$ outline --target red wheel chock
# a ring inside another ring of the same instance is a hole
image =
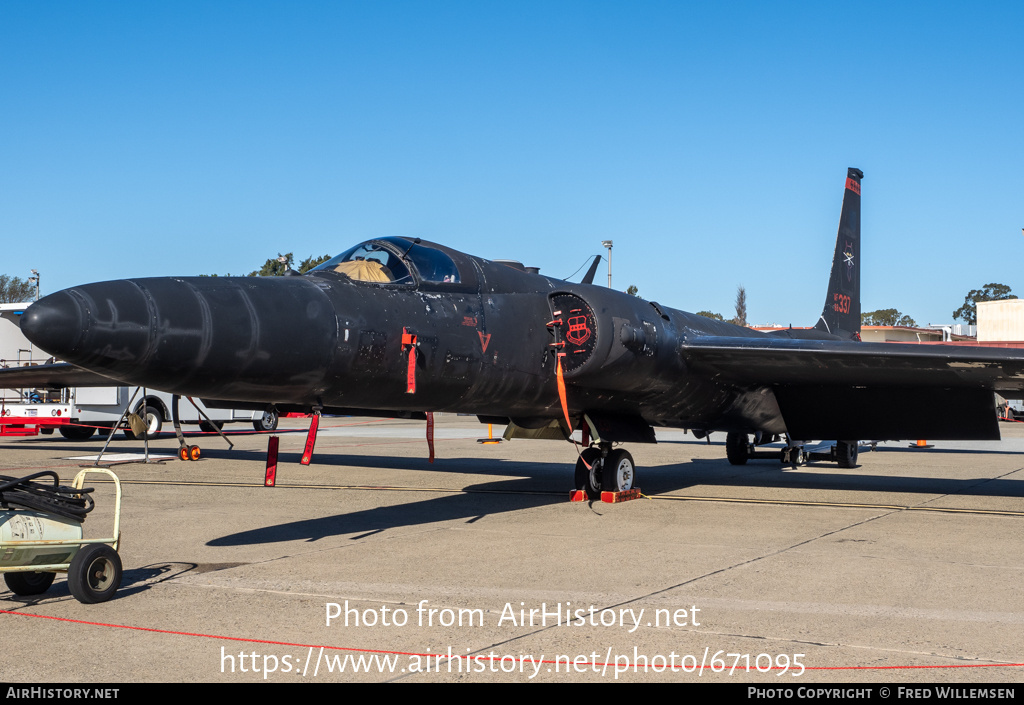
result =
[[[640,498],[642,496],[639,488],[636,488],[619,492],[606,491],[601,493],[601,501],[605,503],[618,503]],[[573,490],[570,494],[570,502],[583,502],[588,501],[587,493],[583,490]]]

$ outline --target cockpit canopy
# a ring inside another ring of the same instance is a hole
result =
[[[311,272],[333,272],[342,274],[355,281],[413,285],[418,281],[432,283],[457,283],[461,281],[458,269],[449,255],[439,249],[400,237],[385,237],[364,242],[314,268]]]

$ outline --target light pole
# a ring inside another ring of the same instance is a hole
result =
[[[613,240],[603,240],[602,245],[608,249],[608,288],[612,288],[612,252]]]

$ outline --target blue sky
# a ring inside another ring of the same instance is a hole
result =
[[[124,277],[249,272],[277,253],[335,254],[368,237],[414,235],[488,258],[516,258],[552,276],[566,277],[613,238],[615,288],[636,284],[644,297],[684,310],[710,309],[731,317],[737,285],[746,287],[750,322],[811,325],[822,309],[847,166],[863,168],[863,310],[896,307],[922,324],[948,322],[968,290],[1001,281],[1024,297],[1024,128],[1024,3],[864,2],[451,2],[16,2],[0,1],[0,272],[22,277],[39,268],[44,293],[84,282]]]

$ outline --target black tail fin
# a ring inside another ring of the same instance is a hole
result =
[[[861,318],[860,283],[861,182],[864,172],[855,168],[849,168],[847,178],[830,280],[823,312],[814,328],[846,339],[860,340]]]

